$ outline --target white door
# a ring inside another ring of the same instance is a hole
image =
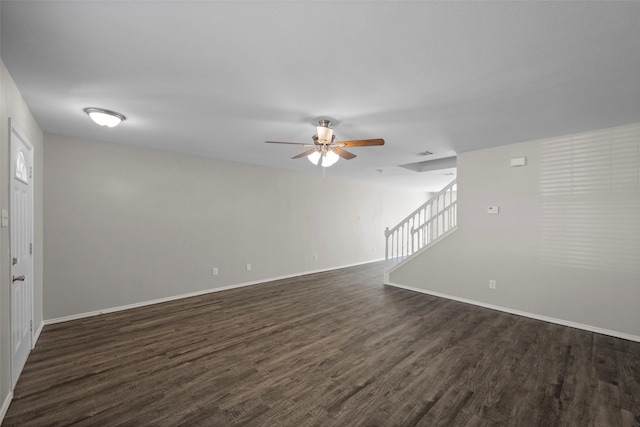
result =
[[[10,223],[12,270],[11,297],[12,368],[12,381],[14,388],[32,347],[33,291],[33,193],[32,177],[33,148],[27,139],[16,129],[10,123],[11,135],[10,142],[11,156],[11,166]]]

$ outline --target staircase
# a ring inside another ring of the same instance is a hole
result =
[[[457,187],[456,180],[454,180],[412,213],[392,229],[385,228],[386,245],[385,250],[385,259],[387,263],[387,268],[394,266],[405,260],[436,242],[440,238],[453,231],[457,228]]]

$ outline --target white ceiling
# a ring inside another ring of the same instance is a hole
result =
[[[398,165],[426,160],[413,154],[428,150],[434,159],[481,148],[637,122],[640,118],[640,2],[349,2],[303,1],[297,2],[137,1],[1,1],[1,57],[44,132],[141,147],[147,147],[320,175],[320,171],[304,159],[288,159],[304,150],[294,146],[265,144],[265,140],[310,142],[318,118],[332,118],[338,140],[385,137],[386,146],[351,149],[358,157],[349,161],[341,160],[326,171],[330,175],[434,190],[450,180],[452,170],[418,173]],[[90,122],[82,109],[91,106],[120,111],[129,119],[116,129],[102,129]]]

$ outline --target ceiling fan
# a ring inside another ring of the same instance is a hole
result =
[[[340,157],[349,160],[357,156],[343,149],[345,147],[379,146],[384,145],[384,139],[380,138],[376,139],[341,141],[335,141],[336,137],[333,133],[330,120],[319,120],[319,126],[317,126],[317,134],[312,136],[313,144],[298,143],[292,142],[264,141],[268,143],[299,145],[312,148],[291,158],[298,159],[306,156],[310,162],[317,166],[320,163],[322,167],[328,167],[336,163]]]

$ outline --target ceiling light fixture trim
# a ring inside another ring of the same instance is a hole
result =
[[[123,121],[127,119],[123,114],[110,110],[100,108],[92,107],[88,107],[83,110],[94,122],[100,126],[105,127],[115,127]]]

